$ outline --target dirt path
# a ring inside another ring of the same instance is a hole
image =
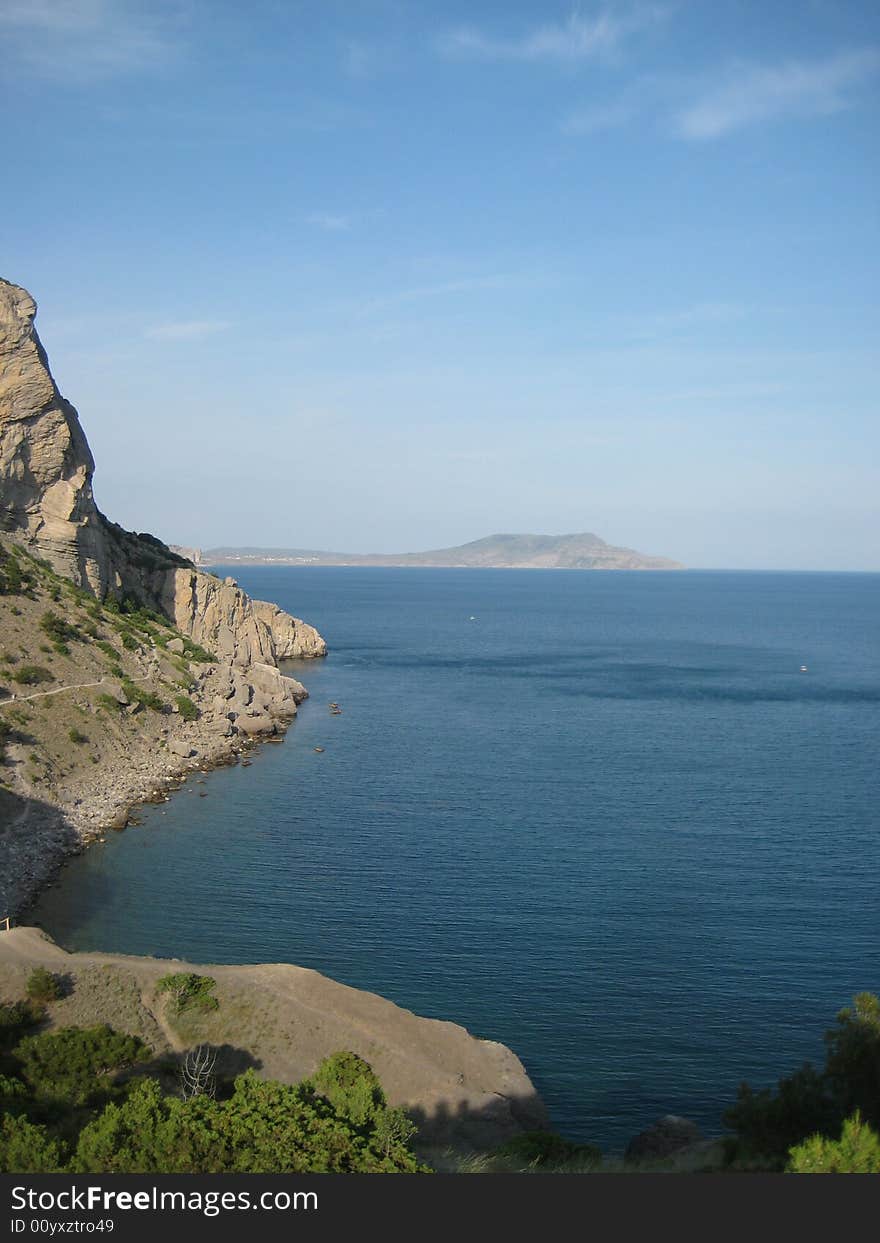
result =
[[[105,684],[109,681],[115,681],[104,676],[98,681],[66,685],[42,692],[38,692],[27,695],[13,695],[2,703],[21,703],[41,697],[53,696],[68,690],[97,687]],[[145,682],[150,680],[151,675],[146,675],[129,680],[133,683]]]

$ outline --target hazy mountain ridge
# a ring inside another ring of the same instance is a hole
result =
[[[221,547],[208,550],[201,556],[205,564],[287,564],[485,568],[628,569],[649,570],[682,569],[683,565],[668,558],[643,554],[633,549],[611,545],[592,533],[552,535],[498,533],[455,547],[427,551],[396,554],[353,554],[287,548]]]

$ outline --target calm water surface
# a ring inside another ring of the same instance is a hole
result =
[[[290,666],[313,693],[282,746],[266,746],[249,767],[221,770],[144,814],[143,823],[74,859],[35,915],[64,946],[229,962],[294,961],[509,1045],[520,1055],[562,1132],[615,1149],[663,1112],[685,1114],[714,1130],[742,1079],[761,1086],[822,1053],[821,1033],[856,990],[880,991],[880,851],[876,781],[880,692],[879,575],[396,570],[314,567],[234,570],[243,588],[317,624],[332,649],[327,660]]]

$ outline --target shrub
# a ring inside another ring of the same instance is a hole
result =
[[[35,1098],[52,1101],[69,1107],[79,1107],[101,1101],[113,1094],[114,1086],[111,1074],[146,1058],[151,1050],[138,1038],[116,1032],[106,1024],[87,1029],[65,1028],[53,1033],[27,1037],[19,1043],[14,1052],[19,1074]]]
[[[25,1118],[4,1113],[0,1119],[0,1173],[58,1173],[62,1168],[62,1154],[57,1140],[51,1137],[45,1127],[31,1123]]]
[[[0,1053],[10,1050],[46,1016],[43,1007],[30,1000],[17,1002],[7,1005],[0,1005]]]
[[[826,1032],[826,1075],[845,1115],[849,1115],[859,1109],[865,1121],[875,1128],[880,1129],[880,998],[864,991],[854,997],[852,1007],[842,1009],[837,1016],[837,1027]]]
[[[535,1166],[563,1164],[573,1161],[601,1164],[602,1159],[601,1150],[592,1145],[577,1144],[566,1140],[555,1132],[531,1131],[514,1137],[495,1150],[495,1155],[511,1159]]]
[[[176,973],[163,976],[157,983],[157,991],[171,994],[178,1013],[186,1011],[207,1012],[217,1009],[220,1002],[212,995],[217,980],[208,976],[201,976],[195,973]]]
[[[45,1003],[58,999],[61,995],[61,986],[57,977],[43,967],[37,967],[31,973],[27,980],[26,991],[28,998],[36,1002]]]
[[[844,1122],[840,1139],[832,1140],[817,1134],[791,1150],[788,1172],[802,1174],[824,1173],[841,1174],[880,1174],[880,1139],[862,1119],[858,1111]]]
[[[359,1125],[363,1124],[385,1109],[385,1097],[378,1078],[366,1062],[353,1052],[339,1052],[325,1059],[312,1077],[311,1082],[316,1092],[328,1100],[339,1114]]]
[[[11,674],[12,680],[20,685],[34,685],[54,680],[51,672],[43,667],[37,665],[25,664]]]
[[[196,720],[199,715],[198,709],[191,699],[185,695],[178,695],[175,699],[176,705],[183,720],[188,722]]]
[[[89,742],[88,736],[81,732],[75,727],[71,727],[68,731],[68,737],[70,742],[79,745]]]
[[[54,645],[66,645],[67,640],[75,640],[80,638],[77,628],[66,621],[53,611],[49,610],[42,615],[39,625],[41,629],[50,639]]]
[[[100,649],[109,657],[115,661],[120,660],[120,654],[112,644],[105,640],[99,640],[96,645]]]
[[[109,711],[122,712],[123,705],[116,699],[112,696],[106,693],[102,693],[97,696],[96,703]]]

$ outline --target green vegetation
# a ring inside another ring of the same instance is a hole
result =
[[[166,706],[156,693],[145,689],[140,685],[125,677],[121,684],[126,697],[133,703],[138,703],[155,711],[162,712],[166,710]]]
[[[115,661],[120,660],[120,653],[107,640],[98,640],[96,646],[100,649],[110,658]]]
[[[103,1026],[27,1036],[40,1014],[26,1003],[0,1008],[0,1172],[158,1173],[428,1172],[408,1148],[414,1127],[400,1110],[389,1109],[371,1068],[353,1054],[338,1054],[320,1066],[313,1080],[294,1085],[262,1080],[250,1071],[218,1086],[217,1096],[202,1094],[185,1099],[162,1089],[169,1077],[167,1059],[149,1062],[149,1050],[141,1041]]]
[[[100,693],[97,697],[96,701],[99,706],[109,711],[120,713],[124,706],[115,698],[107,693]]]
[[[175,697],[175,702],[180,715],[183,720],[188,722],[196,720],[199,715],[198,709],[193,701],[186,695],[179,695]]]
[[[11,725],[6,721],[0,718],[0,764],[5,758],[5,750],[7,744],[14,732]]]
[[[218,1009],[219,1001],[212,995],[217,981],[210,976],[201,976],[195,973],[177,973],[164,976],[157,982],[157,991],[170,994],[178,1014],[188,1011],[203,1013]]]
[[[82,636],[77,628],[66,621],[53,611],[49,610],[44,613],[40,620],[40,629],[48,636],[56,650],[64,649],[63,654],[69,654],[68,641],[80,640]]]
[[[821,1071],[808,1064],[779,1081],[778,1090],[753,1091],[746,1083],[741,1086],[737,1102],[724,1115],[725,1122],[737,1133],[730,1145],[730,1159],[737,1165],[761,1169],[778,1170],[785,1168],[792,1150],[809,1147],[814,1159],[818,1141],[843,1143],[843,1129],[859,1112],[861,1142],[864,1147],[863,1127],[880,1129],[880,1000],[870,993],[859,993],[851,1006],[839,1011],[836,1027],[825,1034],[826,1064]]]
[[[791,1150],[791,1157],[787,1172],[804,1174],[823,1173],[845,1173],[875,1174],[880,1173],[880,1139],[861,1118],[857,1110],[852,1117],[844,1121],[840,1139],[835,1141],[817,1134]]]
[[[47,1003],[61,997],[61,986],[57,977],[43,967],[37,967],[31,973],[27,981],[26,990],[28,998],[39,1003]]]
[[[54,680],[52,673],[42,666],[25,664],[11,674],[12,681],[22,685],[35,685]]]
[[[34,584],[34,574],[22,565],[19,556],[19,550],[15,547],[7,550],[0,544],[0,595],[21,595],[30,594]]]
[[[517,1136],[495,1150],[494,1156],[535,1167],[564,1167],[573,1163],[580,1167],[594,1165],[599,1166],[602,1162],[602,1151],[594,1145],[573,1143],[553,1132],[535,1131]]]
[[[69,741],[77,745],[81,745],[86,743],[89,741],[88,736],[84,734],[75,727],[71,727],[68,731],[68,737]]]

